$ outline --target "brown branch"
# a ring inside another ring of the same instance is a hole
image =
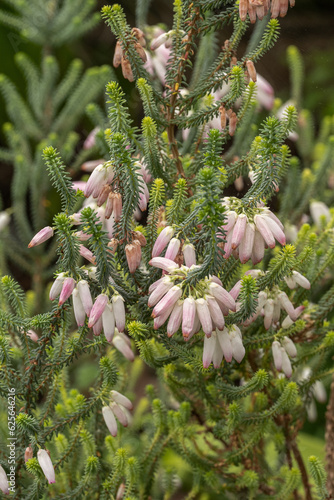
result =
[[[312,500],[312,494],[307,471],[302,457],[297,444],[295,440],[294,439],[291,443],[291,447],[300,471],[301,473],[302,480],[305,491],[305,499],[308,500]]]

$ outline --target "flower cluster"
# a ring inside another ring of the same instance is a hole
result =
[[[296,321],[305,308],[304,306],[300,306],[295,309],[293,305],[285,292],[279,289],[279,287],[275,285],[270,290],[268,287],[264,290],[260,291],[258,295],[258,301],[256,309],[253,315],[244,322],[245,327],[257,319],[260,314],[264,317],[264,325],[267,330],[272,326],[276,327],[280,319],[281,310],[285,310],[288,315],[282,322],[281,325],[284,328],[288,328],[295,321]],[[310,282],[302,275],[296,271],[292,271],[291,275],[284,278],[289,288],[294,289],[297,284],[308,290],[311,287]],[[242,285],[242,280],[239,280],[229,292],[232,297],[236,300],[240,293]],[[264,273],[260,270],[248,270],[245,274],[257,278]],[[241,303],[237,302],[237,311],[239,308]]]
[[[292,368],[291,363],[289,357],[294,358],[297,356],[297,350],[294,343],[290,338],[285,336],[282,340],[282,343],[276,340],[272,344],[272,352],[275,366],[278,371],[283,371],[286,377],[290,378],[292,374]]]
[[[148,303],[149,307],[153,307],[154,328],[158,330],[168,319],[167,330],[168,336],[172,336],[181,326],[184,339],[188,340],[202,328],[207,337],[211,337],[213,332],[217,329],[223,331],[225,324],[224,315],[236,310],[236,305],[234,300],[228,292],[224,289],[220,280],[214,276],[207,277],[201,280],[194,287],[187,282],[188,274],[196,268],[196,258],[194,246],[190,243],[185,243],[182,247],[182,263],[183,259],[186,265],[177,263],[181,242],[176,238],[172,238],[174,231],[172,227],[168,226],[162,230],[153,247],[151,265],[162,269],[166,273],[163,277],[151,285],[149,291],[150,295]],[[164,258],[159,256],[168,244]]]
[[[235,325],[230,326],[226,327],[222,330],[217,330],[213,331],[211,337],[205,336],[204,340],[203,359],[203,367],[208,368],[212,362],[215,369],[220,367],[223,358],[230,363],[233,357],[239,364],[245,356],[245,349],[242,342],[242,335],[240,329]]]
[[[54,300],[59,296],[59,305],[64,304],[67,299],[72,295],[73,306],[74,314],[78,327],[82,327],[85,323],[86,317],[88,318],[88,327],[93,329],[93,333],[97,336],[101,334],[102,329],[108,342],[113,344],[127,359],[133,361],[134,355],[131,349],[131,343],[127,336],[123,333],[125,328],[125,313],[124,300],[119,293],[114,293],[110,301],[107,294],[103,293],[96,297],[94,304],[92,298],[88,282],[84,279],[77,282],[72,278],[66,276],[66,273],[59,273],[51,288],[49,296],[50,300]]]
[[[224,259],[230,258],[232,252],[242,263],[246,263],[250,258],[255,265],[263,259],[265,247],[275,248],[275,238],[280,244],[285,245],[286,239],[283,231],[284,227],[277,217],[267,207],[261,206],[257,207],[251,210],[248,209],[246,214],[240,200],[233,197],[224,197],[223,204],[226,208],[227,222],[220,228],[226,233],[226,243],[219,244],[224,251]]]
[[[102,408],[102,414],[106,424],[112,436],[116,437],[117,433],[117,423],[116,418],[124,427],[128,426],[131,416],[129,413],[133,408],[131,401],[126,397],[117,391],[113,389],[110,394],[110,401],[108,405]]]
[[[257,16],[261,21],[267,13],[271,11],[271,18],[284,17],[288,11],[289,1],[292,8],[295,4],[295,0],[239,0],[239,13],[241,21],[245,21],[248,13],[251,23],[255,23]]]
[[[121,65],[123,76],[131,82],[135,81],[130,62],[125,53],[120,42],[121,41],[117,41],[114,54],[113,62],[113,66],[116,68]],[[136,40],[134,46],[137,53],[144,63],[146,62],[147,58],[146,53],[143,47],[145,47],[146,43],[143,31],[138,28],[132,28],[132,34]]]

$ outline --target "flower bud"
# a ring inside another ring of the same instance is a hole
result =
[[[118,42],[117,40],[116,45],[113,60],[113,66],[116,68],[120,66],[123,55],[123,52],[122,47],[119,40]]]
[[[167,327],[167,333],[168,337],[171,337],[180,327],[182,319],[183,309],[183,300],[179,299],[175,305],[170,315],[169,321]]]
[[[166,294],[157,304],[154,308],[152,313],[152,317],[154,318],[160,315],[164,312],[164,310],[168,309],[174,306],[174,305],[182,295],[182,288],[178,285],[174,285]]]
[[[45,476],[49,483],[50,484],[55,483],[55,473],[53,465],[50,457],[47,451],[47,450],[40,449],[37,453],[37,458],[40,466]]]
[[[116,325],[119,332],[123,332],[125,328],[125,314],[124,301],[120,294],[115,294],[112,298],[112,302],[113,310],[115,318]]]
[[[53,227],[47,226],[40,230],[32,239],[28,245],[28,249],[29,248],[39,245],[47,240],[53,236],[54,232],[52,228]]]
[[[93,305],[93,303],[89,287],[88,282],[84,280],[82,280],[78,282],[77,287],[83,307],[87,316],[89,316],[91,312]]]
[[[37,334],[37,333],[32,330],[28,330],[27,335],[33,342],[38,342],[39,338]]]
[[[116,327],[114,337],[112,341],[113,344],[116,348],[118,350],[122,353],[124,357],[126,357],[129,361],[133,361],[134,359],[134,354],[131,349],[131,344],[129,339],[123,333],[119,332]]]
[[[256,82],[257,80],[257,76],[255,67],[253,61],[249,60],[247,60],[246,63],[247,70],[249,74],[249,75],[253,82]]]
[[[63,284],[65,279],[65,273],[59,273],[57,277],[52,286],[50,290],[49,296],[50,300],[55,300],[59,295],[62,289]]]
[[[133,408],[133,405],[131,401],[126,397],[117,391],[116,390],[112,390],[110,394],[113,400],[118,404],[123,406],[129,410],[130,412]]]
[[[75,317],[78,327],[80,327],[84,325],[86,315],[84,307],[81,300],[78,288],[75,288],[72,293],[73,305],[74,313]]]
[[[172,238],[169,243],[165,254],[165,258],[169,259],[173,261],[176,257],[179,251],[180,245],[181,244],[180,240],[176,238]]]
[[[80,255],[90,262],[94,265],[96,265],[96,259],[92,252],[88,249],[82,245],[79,246],[79,251]]]
[[[124,78],[132,82],[134,81],[134,78],[130,62],[127,58],[123,55],[121,59],[121,63],[122,71]]]
[[[210,337],[212,333],[212,329],[213,330],[211,317],[208,305],[206,300],[202,298],[198,299],[196,299],[196,310],[199,318],[202,325],[203,330],[206,336]]]
[[[58,304],[59,306],[63,304],[70,296],[75,288],[76,284],[75,280],[73,278],[67,277],[69,278],[65,278],[60,295]]]
[[[292,374],[292,368],[290,360],[284,348],[282,347],[281,346],[282,360],[282,370],[287,378],[290,378]]]
[[[196,309],[196,305],[195,300],[191,297],[189,297],[184,300],[183,309],[182,330],[183,336],[188,337],[192,331],[194,324]]]
[[[104,310],[108,301],[108,296],[105,294],[100,294],[96,299],[94,304],[91,310],[89,317],[88,327],[91,328],[98,320],[101,317]]]
[[[171,239],[174,233],[174,229],[170,226],[167,226],[162,230],[157,238],[153,247],[152,253],[152,257],[158,257],[162,252]]]
[[[113,214],[115,222],[117,222],[121,219],[122,211],[122,198],[120,193],[113,193],[111,194],[113,201]]]
[[[104,334],[108,342],[111,342],[113,338],[115,330],[115,319],[111,304],[107,303],[105,308],[102,314],[102,322]]]
[[[168,272],[171,272],[179,267],[175,262],[171,260],[164,257],[153,257],[149,262],[150,265],[164,270]]]
[[[190,243],[185,243],[187,244],[183,245],[182,251],[184,256],[185,264],[186,266],[190,268],[192,265],[196,265],[196,258],[195,247]]]
[[[244,214],[240,214],[237,219],[233,229],[233,232],[231,244],[232,249],[236,249],[240,244],[244,236],[247,224],[247,216]]]
[[[232,112],[231,116],[229,118],[229,135],[232,136],[234,135],[236,129],[237,121],[237,116],[235,112]]]
[[[286,352],[291,358],[295,358],[297,355],[297,350],[295,345],[291,339],[289,337],[285,336],[282,341],[282,344]]]
[[[33,450],[30,444],[29,447],[26,448],[24,457],[25,463],[32,458],[33,458]]]
[[[283,370],[282,369],[282,352],[280,343],[278,341],[274,341],[272,344],[272,351],[274,362],[275,368],[279,371]]]
[[[109,406],[106,406],[102,408],[102,414],[109,431],[114,438],[117,434],[117,423],[113,412]]]

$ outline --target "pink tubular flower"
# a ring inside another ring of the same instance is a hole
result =
[[[295,358],[297,355],[297,351],[296,347],[294,343],[289,337],[285,336],[282,341],[282,344],[286,352],[291,358]]]
[[[151,307],[155,306],[159,301],[173,286],[173,281],[169,278],[171,277],[165,276],[167,277],[163,277],[161,281],[157,286],[152,292],[149,298],[148,302],[148,306]]]
[[[296,271],[292,271],[292,276],[285,277],[284,279],[290,289],[294,289],[297,285],[301,286],[306,289],[310,289],[311,285],[308,279],[303,276],[303,275]]]
[[[84,308],[86,315],[89,316],[91,312],[93,305],[93,303],[89,287],[88,282],[84,280],[82,280],[78,282],[77,286],[82,304]]]
[[[212,320],[217,328],[219,329],[217,330],[223,330],[225,323],[224,316],[216,300],[212,296],[208,295],[207,294],[206,299],[210,313]]]
[[[210,365],[212,361],[215,349],[216,349],[216,334],[214,333],[209,337],[205,336],[204,338],[203,359],[202,357],[203,367],[207,369]]]
[[[282,369],[284,373],[287,378],[290,378],[292,374],[292,368],[290,360],[284,348],[285,347],[281,347],[282,357]]]
[[[74,313],[77,325],[80,327],[84,325],[85,321],[86,314],[80,296],[78,288],[75,288],[72,293],[73,305]]]
[[[175,269],[179,268],[178,264],[177,264],[173,261],[164,257],[153,257],[149,262],[149,264],[153,266],[164,270],[168,272],[170,272],[174,270]]]
[[[154,318],[160,315],[164,312],[165,309],[170,309],[168,308],[174,307],[174,305],[182,295],[182,290],[180,286],[176,285],[171,288],[166,294],[157,304],[154,308],[152,313],[152,317]]]
[[[113,402],[111,404],[110,402],[110,407],[115,416],[121,424],[125,427],[129,426],[128,425],[128,421],[127,417],[125,413],[122,409],[117,403]]]
[[[57,277],[52,286],[50,290],[49,296],[50,300],[55,300],[59,295],[62,289],[65,278],[65,273],[59,273]]]
[[[28,249],[29,248],[39,245],[44,242],[46,241],[54,235],[54,231],[53,231],[52,227],[48,226],[40,230],[32,239],[28,245]]]
[[[176,257],[179,251],[180,245],[181,244],[179,239],[175,238],[172,238],[169,243],[165,254],[165,258],[173,261]]]
[[[233,358],[239,363],[241,362],[245,355],[245,349],[242,342],[241,333],[239,328],[235,325],[234,324],[229,333],[231,341],[232,350]]]
[[[186,266],[190,268],[192,265],[196,265],[196,254],[194,245],[193,245],[190,243],[185,243],[187,244],[183,245],[182,251],[183,253]]]
[[[210,337],[212,333],[213,328],[212,323],[211,316],[207,301],[205,299],[201,298],[200,299],[196,299],[196,310],[200,321],[204,332],[206,336]]]
[[[79,246],[79,251],[80,255],[90,262],[94,265],[96,265],[96,259],[92,252],[88,249],[82,245]]]
[[[274,341],[272,345],[272,351],[274,362],[275,368],[279,371],[281,371],[282,367],[282,355],[281,346],[279,342],[278,341]]]
[[[116,390],[112,390],[110,394],[115,403],[116,403],[119,405],[123,406],[129,410],[130,412],[133,408],[133,405],[131,401],[126,397],[117,391]]]
[[[112,298],[112,305],[115,318],[116,326],[119,332],[123,332],[125,328],[125,315],[124,300],[120,295],[116,293]]]
[[[9,485],[7,475],[5,471],[1,465],[0,466],[0,488],[4,494],[9,494]]]
[[[260,215],[256,215],[254,218],[255,225],[262,236],[265,242],[270,248],[274,248],[275,246],[275,240],[271,230],[270,229],[268,223],[264,217]]]
[[[231,246],[233,250],[237,248],[240,244],[243,237],[245,233],[247,222],[248,220],[246,215],[244,214],[240,214],[242,215],[239,215],[234,226],[232,236]]]
[[[225,328],[221,331],[217,329],[216,331],[217,333],[217,338],[223,353],[226,362],[231,362],[233,356],[233,352],[232,348],[231,339],[227,328]]]
[[[49,483],[50,484],[55,483],[55,473],[53,465],[50,457],[47,451],[47,450],[40,449],[37,453],[37,458],[40,466],[45,476]]]
[[[153,247],[152,253],[152,257],[158,257],[162,252],[171,239],[174,233],[174,229],[170,226],[166,226],[160,233]]]
[[[88,325],[89,329],[90,328],[95,324],[102,315],[108,301],[108,296],[105,294],[100,294],[96,299],[94,304],[90,313]]]
[[[183,307],[183,302],[185,302],[181,299],[177,301],[177,302],[174,306],[170,316],[169,321],[167,327],[167,334],[170,338],[179,329],[182,321]]]
[[[212,296],[214,296],[219,305],[220,305],[220,303],[224,304],[226,307],[232,311],[236,311],[236,306],[235,301],[231,295],[222,287],[219,285],[215,283],[211,283],[209,287],[210,292]]]
[[[244,264],[245,263],[251,258],[253,250],[255,234],[255,228],[253,224],[249,223],[246,227],[244,236],[243,237],[240,244],[239,251],[239,256],[240,262]]]
[[[120,332],[119,332],[117,328],[115,328],[115,334],[113,338],[112,343],[117,350],[122,353],[124,357],[128,359],[130,361],[134,361],[134,354],[131,348],[131,344],[130,340],[124,333]]]
[[[104,420],[111,435],[114,437],[117,435],[117,423],[113,412],[110,406],[106,406],[102,408],[102,413]]]
[[[191,297],[189,297],[184,300],[183,309],[182,328],[182,332],[185,337],[187,337],[191,334],[194,324],[196,309],[196,305],[195,300]]]
[[[61,305],[69,298],[73,291],[76,285],[76,283],[74,279],[69,277],[65,278],[63,284],[59,299],[58,305],[60,306]]]
[[[95,198],[97,198],[101,190],[105,184],[109,184],[112,180],[113,176],[113,170],[112,166],[108,163],[104,163],[97,166],[93,171],[89,178],[85,187],[84,193],[87,198],[92,195]]]
[[[154,329],[156,330],[160,328],[167,320],[169,316],[173,310],[174,306],[174,304],[173,304],[163,310],[158,316],[154,318]]]
[[[108,342],[111,342],[113,338],[115,330],[115,319],[113,311],[111,304],[107,303],[105,308],[102,314],[102,322],[104,334]]]
[[[102,317],[100,317],[93,326],[93,332],[94,336],[99,336],[101,334],[103,326],[102,319]]]

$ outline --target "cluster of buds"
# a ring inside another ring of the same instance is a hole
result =
[[[226,233],[226,243],[220,243],[219,245],[224,251],[224,258],[227,259],[233,253],[236,258],[239,258],[242,263],[246,263],[250,258],[254,264],[260,263],[264,256],[264,251],[266,247],[275,248],[275,238],[280,244],[285,245],[286,239],[283,231],[284,227],[277,217],[266,207],[260,206],[247,211],[247,216],[241,201],[233,197],[225,197],[223,203],[226,208],[226,223],[220,227]]]
[[[244,326],[248,325],[257,319],[260,314],[264,317],[264,325],[267,330],[272,326],[277,326],[280,319],[281,310],[285,310],[288,315],[281,324],[282,328],[287,328],[293,324],[298,318],[305,308],[303,305],[295,308],[285,292],[280,290],[276,285],[271,288],[273,289],[266,288],[266,290],[260,291],[258,297],[258,303],[254,314],[244,322]],[[298,284],[306,289],[310,289],[310,282],[302,275],[299,272],[293,271],[292,275],[284,278],[288,286],[292,289]],[[232,297],[236,300],[240,293],[242,285],[242,281],[240,279],[229,292]],[[263,272],[260,270],[250,270],[245,273],[245,275],[250,275],[254,278],[258,278]],[[237,301],[237,309],[241,306]]]
[[[120,41],[117,41],[114,54],[113,62],[113,66],[116,68],[121,65],[122,71],[124,78],[129,80],[130,82],[134,82],[134,77],[129,59],[128,59],[125,51],[124,51]],[[144,48],[146,44],[145,37],[143,31],[138,28],[132,28],[132,34],[135,40],[134,42],[134,46],[137,53],[145,64],[147,60],[147,56]]]
[[[285,336],[282,340],[282,343],[276,340],[272,343],[272,351],[274,362],[275,368],[279,371],[283,371],[283,372],[287,378],[290,378],[292,374],[292,368],[289,356],[294,359],[297,355],[297,350],[295,345],[291,339]]]
[[[67,299],[72,295],[73,306],[74,314],[78,327],[82,327],[85,323],[86,317],[88,318],[88,327],[93,329],[93,333],[97,336],[101,334],[102,329],[108,342],[113,344],[127,359],[133,361],[134,357],[131,347],[130,341],[123,332],[125,328],[125,313],[124,300],[119,293],[115,293],[110,301],[107,295],[103,293],[98,296],[93,304],[88,282],[85,280],[81,280],[77,283],[73,278],[66,276],[66,273],[60,273],[52,285],[49,296],[50,300],[54,300],[59,296],[59,305],[64,304]]]
[[[267,13],[271,11],[271,18],[284,17],[288,10],[289,2],[292,8],[295,4],[295,0],[239,0],[239,13],[241,21],[245,21],[248,13],[251,23],[255,23],[257,16],[261,21]]]
[[[133,408],[131,401],[126,397],[117,391],[112,390],[110,394],[110,400],[109,405],[102,408],[102,414],[105,422],[112,436],[115,437],[117,434],[117,423],[116,418],[124,427],[128,426],[131,416],[129,413]]]
[[[133,238],[131,243],[125,246],[125,252],[130,273],[134,273],[139,266],[141,261],[142,252],[141,248],[146,245],[146,239],[144,235],[139,231],[135,231],[131,234]]]
[[[215,369],[219,368],[224,357],[226,362],[231,362],[233,357],[239,364],[245,356],[245,349],[242,342],[242,335],[240,329],[235,325],[230,326],[226,327],[222,330],[217,330],[213,331],[211,337],[205,336],[204,340],[203,359],[203,367],[208,368],[212,362]]]
[[[153,257],[149,264],[162,270],[166,273],[163,277],[151,285],[149,291],[150,295],[148,303],[149,307],[154,307],[152,314],[154,321],[154,328],[158,330],[168,319],[167,330],[168,336],[172,336],[180,327],[182,322],[182,331],[184,339],[188,340],[202,328],[206,336],[210,337],[216,329],[223,330],[225,325],[224,315],[236,310],[236,305],[234,300],[227,291],[223,288],[220,279],[214,276],[207,277],[201,280],[194,287],[187,282],[187,275],[196,268],[196,258],[194,246],[189,243],[184,244],[182,248],[183,258],[186,265],[176,263],[181,243],[177,238],[172,238],[174,231],[172,227],[167,226],[162,231],[156,241],[152,253]],[[165,248],[168,244],[165,257],[159,256]]]
[[[120,220],[122,212],[122,198],[120,193],[118,190],[118,180],[114,178],[114,170],[112,165],[109,161],[96,166],[92,172],[84,188],[84,193],[87,198],[91,197],[95,200],[98,207],[102,207],[105,203],[104,212],[104,218],[109,219],[112,215],[115,222]],[[149,191],[146,182],[150,179],[145,167],[140,161],[136,161],[135,164],[138,169],[137,175],[139,176],[142,189],[139,196],[138,208],[142,211],[146,211],[149,198]]]

